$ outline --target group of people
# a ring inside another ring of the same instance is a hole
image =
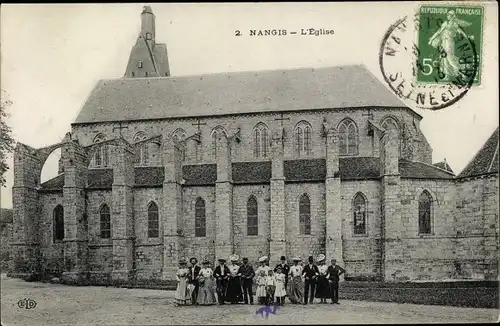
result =
[[[344,269],[336,264],[336,260],[332,258],[330,266],[325,264],[326,257],[322,254],[317,257],[317,264],[315,264],[313,256],[309,256],[307,265],[303,266],[300,257],[294,257],[292,266],[288,265],[286,257],[281,256],[281,262],[273,269],[269,266],[268,257],[264,256],[259,259],[260,266],[255,270],[248,262],[248,258],[243,258],[240,266],[238,256],[233,254],[230,258],[230,264],[226,266],[226,260],[222,258],[218,259],[219,264],[213,271],[208,260],[202,261],[202,267],[198,266],[197,258],[191,258],[189,268],[185,259],[181,259],[177,275],[177,289],[175,295],[175,304],[180,305],[209,305],[230,303],[234,304],[243,302],[253,304],[254,300],[253,292],[254,278],[256,283],[256,295],[259,304],[269,305],[273,304],[284,305],[286,296],[293,304],[312,304],[315,298],[320,299],[320,303],[326,303],[329,298],[332,304],[338,304],[339,276],[345,273]]]

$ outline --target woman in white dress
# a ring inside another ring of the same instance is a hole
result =
[[[176,305],[187,305],[191,303],[191,296],[187,288],[188,283],[189,271],[187,267],[187,261],[183,258],[179,263],[179,268],[176,274],[177,283],[177,287],[174,299]]]
[[[275,302],[279,305],[284,305],[286,293],[285,284],[286,276],[282,273],[282,269],[279,265],[276,269],[276,274],[274,275],[275,279],[275,293],[274,293],[276,300]]]
[[[289,283],[288,296],[291,302],[298,304],[302,303],[303,299],[303,292],[302,275],[303,267],[298,263],[301,261],[300,257],[293,257],[293,264],[290,268],[289,274],[291,279],[290,279]]]
[[[214,284],[213,271],[209,266],[209,262],[210,261],[206,260],[202,262],[202,267],[200,271],[198,276],[199,288],[197,299],[198,304],[203,305],[212,305],[216,304],[216,299],[214,289]]]

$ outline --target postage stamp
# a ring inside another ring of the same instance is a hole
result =
[[[461,53],[469,45],[461,40],[470,39],[474,45],[478,63],[473,85],[479,85],[481,81],[481,71],[484,15],[484,8],[480,6],[465,5],[461,6],[451,5],[442,6],[438,5],[424,5],[419,8],[418,16],[420,24],[418,32],[419,64],[423,68],[418,70],[417,76],[417,82],[446,84],[463,73],[464,70],[471,70],[474,63],[472,57],[459,57],[457,53]]]
[[[392,91],[404,102],[411,107],[417,107],[423,109],[438,110],[452,105],[465,96],[475,82],[479,64],[479,57],[475,40],[478,36],[465,32],[462,28],[451,30],[445,22],[439,23],[435,17],[428,15],[422,17],[419,12],[412,17],[406,16],[398,20],[389,27],[382,40],[379,55],[379,64],[384,79]],[[458,22],[451,18],[452,24],[458,26]],[[427,31],[424,36],[419,32],[423,29]],[[427,45],[422,48],[420,43],[425,41]],[[439,26],[431,30],[428,26]],[[422,80],[419,76],[427,77]],[[436,12],[432,10],[428,12]]]

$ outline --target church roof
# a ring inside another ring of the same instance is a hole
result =
[[[284,160],[284,174],[286,182],[313,182],[324,181],[326,177],[326,159],[320,158],[316,159]],[[339,159],[340,180],[375,180],[380,179],[381,163],[378,157],[347,157]],[[270,160],[262,162],[238,162],[232,163],[232,175],[234,184],[270,183],[272,169]],[[412,179],[454,179],[454,174],[428,164],[400,159],[399,166],[401,178]],[[215,185],[217,178],[217,164],[196,164],[194,165],[184,165],[181,170],[185,186],[198,186]],[[163,167],[135,167],[135,187],[157,187],[162,186],[165,176]],[[111,189],[113,182],[113,169],[89,169],[87,174],[88,180],[87,189]],[[59,191],[63,189],[64,183],[64,173],[43,183],[41,187],[42,191]]]
[[[105,122],[226,115],[275,111],[291,111],[313,109],[329,109],[355,107],[406,107],[403,102],[380,82],[369,70],[362,65],[317,68],[302,68],[286,70],[258,71],[222,73],[193,76],[159,77],[153,78],[124,78],[99,81],[80,111],[75,124],[84,123]]]
[[[482,175],[499,172],[499,157],[498,159],[499,151],[499,128],[497,127],[496,129],[482,147],[479,151],[458,176],[460,178],[472,177]]]
[[[449,165],[446,161],[446,158],[445,160],[441,162],[435,163],[433,165],[441,169],[445,170],[449,172],[454,173],[450,166]]]

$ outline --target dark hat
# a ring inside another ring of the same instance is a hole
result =
[[[205,259],[202,263],[204,265],[211,263],[209,261]]]
[[[218,261],[220,262],[224,262],[225,264],[226,260],[227,259],[222,258],[219,258]]]
[[[190,260],[190,262],[194,259],[197,263],[198,261],[196,257],[191,257],[193,258],[190,258],[189,262]]]
[[[281,259],[282,260],[286,260],[286,257],[285,256],[281,256],[280,260]]]
[[[248,261],[248,259],[249,258],[245,257],[241,259],[244,261]]]
[[[184,258],[183,259],[182,257],[179,261],[179,264],[183,265],[188,263],[187,262]]]
[[[309,262],[313,261],[314,261],[314,260],[313,256],[309,256],[308,259],[308,261],[311,261]]]

